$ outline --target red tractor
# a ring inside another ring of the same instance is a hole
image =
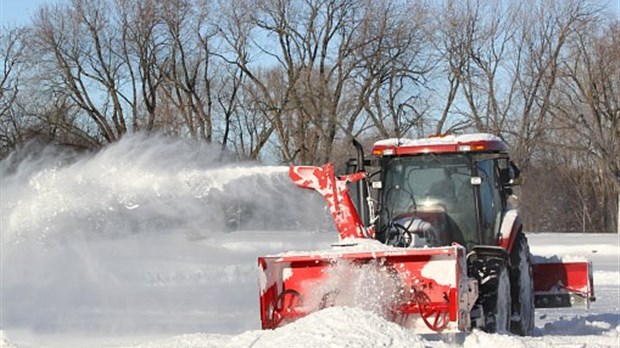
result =
[[[419,332],[442,332],[469,331],[475,327],[488,332],[510,332],[521,335],[531,335],[534,327],[534,307],[588,307],[594,296],[590,263],[586,260],[567,262],[557,259],[535,258],[539,263],[534,263],[518,212],[514,206],[512,192],[519,179],[519,171],[509,158],[507,145],[498,137],[487,133],[419,139],[390,139],[376,142],[372,151],[375,159],[365,160],[361,146],[357,142],[358,158],[349,162],[350,174],[336,177],[331,163],[321,167],[292,166],[289,174],[296,185],[318,191],[326,200],[340,236],[340,241],[330,250],[281,254],[259,258],[259,271],[261,319],[263,329],[276,328],[320,309],[339,305],[360,307],[377,312],[386,318]]]

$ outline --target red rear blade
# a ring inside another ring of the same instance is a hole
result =
[[[590,261],[563,261],[559,260],[555,262],[547,260],[536,260],[533,266],[535,297],[535,308],[544,308],[577,307],[589,308],[590,302],[595,301],[592,273],[592,267]]]

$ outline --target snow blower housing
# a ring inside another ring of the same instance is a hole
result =
[[[486,133],[418,139],[388,139],[375,143],[372,151],[374,172],[368,172],[361,147],[357,142],[358,155],[350,175],[336,176],[333,165],[290,167],[290,177],[297,186],[318,191],[326,200],[341,240],[330,251],[289,253],[259,258],[261,323],[264,329],[275,328],[325,307],[339,305],[357,306],[373,310],[391,320],[420,332],[468,331],[475,327],[491,332],[511,332],[522,335],[531,335],[534,327],[534,307],[587,307],[594,298],[590,263],[586,260],[567,262],[532,257],[518,212],[511,204],[512,187],[518,183],[519,171],[509,158],[507,145],[498,137]],[[356,203],[349,194],[350,188],[355,193]]]

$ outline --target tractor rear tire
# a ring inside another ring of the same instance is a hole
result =
[[[523,233],[519,233],[510,256],[511,261],[510,274],[512,309],[512,317],[510,331],[514,334],[524,336],[529,336],[533,335],[535,318],[534,307],[534,286],[530,251],[528,241],[526,237]]]

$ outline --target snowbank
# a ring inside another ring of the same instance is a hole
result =
[[[288,325],[275,330],[251,331],[235,336],[231,336],[200,334],[184,335],[162,340],[132,345],[131,348],[200,347],[227,348],[249,347],[258,348],[318,348],[349,347],[366,348],[389,347],[402,347],[421,348],[426,347],[429,342],[396,324],[387,321],[372,313],[360,309],[343,307],[332,307],[310,315]]]
[[[12,345],[6,336],[4,331],[0,330],[0,348],[17,348],[13,345]]]
[[[593,275],[593,279],[595,286],[606,285],[612,285],[616,286],[620,285],[620,272],[606,271],[595,271]],[[620,296],[620,292],[618,295]]]

